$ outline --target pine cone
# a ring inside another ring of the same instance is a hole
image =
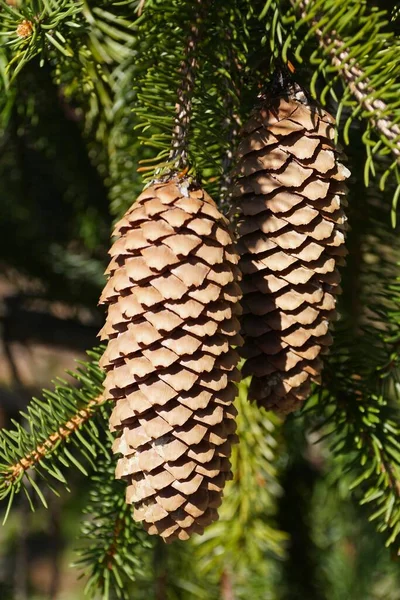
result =
[[[243,137],[238,150],[239,158],[233,195],[236,199],[239,225],[239,241],[240,265],[243,275],[243,311],[242,332],[245,342],[242,352],[246,360],[243,370],[243,376],[252,375],[249,397],[264,407],[285,414],[297,409],[310,395],[311,381],[319,382],[322,365],[320,354],[326,353],[332,339],[328,329],[335,316],[335,297],[340,291],[337,266],[343,264],[346,251],[344,245],[345,217],[342,207],[347,205],[345,197],[347,189],[343,181],[351,174],[339,161],[339,152],[333,142],[334,120],[328,113],[311,105],[301,91],[295,88],[290,95],[281,94],[267,99],[254,113],[242,131]]]
[[[99,301],[109,305],[106,323],[100,335],[110,341],[100,363],[107,371],[105,383],[106,396],[117,401],[110,420],[111,429],[121,432],[113,448],[124,456],[117,461],[116,477],[128,480],[127,503],[135,503],[134,518],[142,522],[149,533],[161,535],[165,540],[186,539],[194,532],[201,533],[207,525],[216,519],[225,481],[231,478],[229,457],[232,443],[236,441],[234,400],[236,391],[238,353],[231,347],[242,342],[239,331],[240,297],[238,259],[226,222],[207,193],[186,181],[176,179],[153,185],[145,190],[117,225],[114,234],[119,235],[110,252],[112,259],[108,268],[109,280]]]

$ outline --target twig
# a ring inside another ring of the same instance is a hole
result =
[[[22,474],[48,455],[61,440],[65,441],[84,423],[92,416],[98,406],[105,402],[103,395],[100,395],[89,402],[87,406],[79,411],[61,427],[55,432],[48,436],[46,440],[42,442],[30,453],[18,461],[15,465],[8,467],[4,477],[8,485],[12,485]]]
[[[140,1],[137,8],[137,12],[138,16],[141,16],[142,13],[146,2],[146,0],[140,0]]]
[[[359,66],[355,60],[350,58],[350,53],[345,44],[334,30],[328,35],[324,35],[322,30],[318,26],[315,31],[321,47],[328,48],[332,63],[342,74],[347,84],[353,95],[365,110],[378,115],[370,118],[373,125],[380,133],[395,145],[391,150],[398,160],[400,156],[400,127],[389,118],[382,115],[388,111],[388,107],[385,102],[371,96],[376,94],[376,90],[372,87],[370,81],[365,75],[363,69]],[[307,10],[310,5],[310,0],[300,0],[300,2],[292,0],[292,4],[300,8],[302,17],[307,16]],[[320,19],[316,17],[311,21],[314,26],[318,25]]]
[[[190,120],[192,109],[192,101],[195,84],[195,75],[198,63],[197,58],[197,49],[200,37],[200,25],[202,21],[201,11],[203,0],[196,0],[197,10],[190,32],[185,49],[185,56],[180,66],[181,83],[177,93],[176,115],[174,120],[174,124],[172,144],[170,159],[175,163],[175,167],[179,170],[183,169],[187,166],[188,158],[188,151]]]
[[[233,586],[232,575],[225,569],[224,569],[221,576],[220,583],[220,590],[221,600],[235,600],[234,588]]]
[[[122,531],[124,527],[123,519],[119,516],[118,516],[115,522],[112,539],[110,544],[105,554],[105,560],[104,558],[105,565],[108,570],[112,570],[114,562],[114,557],[117,552],[117,547],[119,538]]]

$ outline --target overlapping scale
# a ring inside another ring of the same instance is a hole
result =
[[[238,218],[240,265],[243,275],[243,305],[242,334],[245,340],[242,352],[245,362],[242,374],[252,377],[250,397],[264,407],[285,414],[297,409],[309,395],[312,381],[319,382],[322,366],[321,355],[327,352],[332,340],[329,330],[330,323],[335,319],[335,297],[340,291],[340,277],[336,268],[344,263],[346,220],[344,212],[347,188],[344,182],[350,173],[340,161],[340,153],[334,143],[334,119],[324,110],[310,105],[303,93],[283,94],[266,98],[242,129],[242,139],[239,146],[235,185],[233,191]]]
[[[202,533],[205,527],[216,519],[225,481],[231,478],[229,457],[232,443],[236,442],[234,401],[236,390],[238,353],[232,347],[241,345],[242,339],[239,334],[240,298],[238,259],[226,221],[205,191],[186,181],[174,179],[154,184],[145,190],[116,226],[114,233],[118,238],[110,250],[112,258],[107,270],[109,278],[99,302],[108,304],[108,315],[100,336],[109,343],[100,363],[106,371],[105,394],[116,401],[110,422],[111,429],[118,432],[113,451],[122,455],[117,464],[116,477],[127,480],[127,502],[134,504],[134,519],[143,522],[148,533],[161,535],[167,541],[187,539],[193,532]]]

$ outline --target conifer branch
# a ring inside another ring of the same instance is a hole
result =
[[[23,490],[28,496],[27,483],[46,507],[46,502],[42,493],[40,480],[48,487],[54,491],[51,480],[67,484],[62,468],[74,466],[87,475],[86,469],[80,460],[83,459],[95,469],[95,458],[106,451],[102,439],[107,431],[107,409],[102,394],[103,374],[97,364],[99,349],[88,353],[94,360],[90,363],[83,363],[81,368],[69,374],[75,378],[78,387],[60,380],[53,391],[43,390],[43,400],[33,398],[26,411],[21,413],[22,424],[13,420],[14,429],[2,429],[0,433],[0,500],[9,497],[9,502],[6,517],[16,494]],[[39,476],[39,480],[34,482],[29,472],[32,468]],[[73,453],[69,448],[72,444]]]
[[[399,424],[393,411],[389,409],[383,397],[376,396],[365,391],[361,394],[360,390],[356,390],[354,398],[350,390],[348,397],[343,392],[322,394],[322,404],[329,412],[334,406],[334,411],[327,420],[333,428],[330,435],[336,437],[332,446],[334,453],[341,457],[340,466],[352,474],[351,490],[355,491],[361,505],[370,505],[370,520],[376,520],[378,531],[386,533],[387,545],[394,545],[397,553],[400,548],[399,538],[400,498],[400,476],[399,463],[400,449],[398,441],[400,434]],[[342,380],[341,389],[343,390],[346,384],[351,391],[351,378]]]
[[[193,5],[177,0],[173,8],[179,12],[179,22],[173,23],[161,4],[154,2],[146,4],[140,17],[139,42],[142,41],[144,49],[135,60],[135,69],[134,88],[139,102],[135,109],[136,129],[141,129],[146,132],[145,136],[139,137],[139,141],[146,146],[147,151],[141,161],[140,172],[146,172],[146,179],[152,180],[155,173],[160,174],[163,170],[180,169],[186,167],[188,147],[189,123],[191,115],[194,90],[194,78],[198,60],[198,49],[200,17],[200,0]],[[152,39],[152,45],[148,44],[148,39]]]
[[[226,59],[230,52],[237,57],[241,65],[240,79],[244,79],[247,66],[247,45],[250,38],[257,45],[262,34],[256,12],[246,0],[235,0],[229,4],[206,1],[189,3],[179,0],[174,0],[170,8],[179,18],[172,20],[160,3],[152,2],[145,5],[138,31],[144,44],[135,60],[135,76],[134,87],[138,100],[134,109],[137,122],[135,128],[146,133],[138,138],[146,148],[146,153],[140,162],[140,171],[146,172],[145,180],[150,180],[164,171],[184,168],[187,161],[198,175],[206,171],[207,175],[202,182],[211,195],[217,196],[221,177],[221,164],[227,145],[225,136],[221,136],[221,131],[230,115],[229,108],[225,102],[227,95],[235,93],[231,86],[232,74],[226,67]],[[246,100],[241,102],[240,114],[248,114],[251,108],[252,98],[251,91]],[[229,41],[226,34],[227,26],[235,33]],[[183,161],[179,158],[183,149]],[[149,39],[153,40],[153,45],[148,44]],[[227,90],[226,83],[228,79],[230,84]]]
[[[315,15],[311,21],[320,45],[330,56],[332,64],[340,72],[357,101],[364,109],[370,113],[370,120],[374,127],[389,141],[391,150],[396,157],[400,158],[400,128],[394,121],[396,116],[391,113],[390,107],[382,100],[378,98],[379,92],[373,88],[369,79],[363,70],[351,56],[350,50],[335,30],[325,34],[319,25],[323,17]],[[307,18],[307,12],[311,5],[311,0],[303,0],[297,1],[293,0],[293,4],[300,9],[303,18]]]
[[[145,7],[146,1],[147,0],[140,0],[136,10],[137,10],[138,17],[139,15],[140,17]]]
[[[354,227],[358,231],[349,233],[349,242],[355,234],[359,254],[356,265],[351,265],[349,285],[354,285],[355,270],[358,282],[356,315],[350,314],[338,325],[334,351],[327,361],[323,385],[320,391],[320,406],[325,412],[325,422],[330,432],[333,452],[340,457],[340,468],[349,472],[352,478],[351,488],[355,493],[360,503],[369,507],[370,519],[376,521],[378,531],[385,533],[388,546],[393,545],[397,553],[400,549],[400,417],[397,404],[399,399],[398,384],[400,375],[399,314],[400,285],[397,278],[400,249],[396,233],[391,230],[388,220],[388,208],[382,200],[382,192],[371,187],[364,198],[354,206],[356,217]],[[357,324],[354,328],[353,319],[357,317]]]
[[[86,408],[78,410],[77,413],[68,420],[54,432],[49,435],[44,441],[37,445],[35,449],[26,455],[19,459],[17,463],[11,465],[7,468],[8,474],[3,476],[8,485],[12,485],[24,472],[34,467],[39,462],[52,453],[56,448],[59,443],[66,442],[70,436],[74,434],[83,424],[91,418],[99,406],[105,402],[103,395],[100,395],[89,402]]]
[[[184,51],[184,57],[180,69],[181,82],[177,91],[177,97],[176,112],[172,140],[172,146],[170,159],[178,170],[187,167],[188,157],[189,132],[192,107],[192,100],[195,84],[195,76],[198,63],[198,46],[200,38],[200,28],[202,20],[202,13],[205,7],[206,2],[203,0],[196,0],[197,8],[193,17],[193,21]]]
[[[90,597],[96,597],[100,591],[103,598],[129,598],[129,584],[136,580],[149,566],[153,542],[140,526],[132,519],[132,507],[125,502],[125,487],[122,482],[114,478],[114,471],[115,465],[109,453],[106,458],[99,462],[97,471],[92,477],[88,507],[84,510],[87,517],[83,522],[81,528],[80,546],[77,551],[79,558],[74,566],[80,569],[89,576],[85,591]]]

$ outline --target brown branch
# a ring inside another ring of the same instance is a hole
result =
[[[380,454],[380,459],[379,472],[386,476],[388,482],[388,486],[393,492],[398,500],[400,500],[400,481],[397,477],[394,471],[394,466],[391,464],[390,459],[391,458],[387,459],[384,453],[383,449]],[[367,446],[367,451],[371,460],[376,459],[376,455],[374,447],[374,441],[372,437],[367,430],[366,432],[362,432],[360,437]]]
[[[99,406],[105,402],[103,395],[99,396],[91,400],[85,408],[81,409],[61,427],[55,432],[49,435],[47,439],[39,444],[34,450],[20,460],[13,466],[9,467],[8,472],[5,478],[8,484],[11,485],[25,472],[53,451],[58,442],[67,440],[82,424],[89,420]]]
[[[178,169],[183,169],[187,166],[188,158],[188,149],[190,122],[192,107],[192,101],[195,84],[195,76],[198,64],[197,57],[197,50],[200,37],[200,25],[202,21],[202,15],[204,8],[204,0],[195,0],[197,8],[187,41],[185,49],[185,56],[180,66],[181,83],[177,92],[176,115],[174,120],[174,124],[172,146],[170,157],[171,161],[175,161],[175,167]]]
[[[119,538],[122,531],[123,531],[124,525],[123,519],[121,517],[117,517],[114,527],[112,540],[106,552],[105,560],[103,561],[108,570],[112,570],[114,563],[114,557],[117,551],[117,547]]]
[[[136,10],[137,10],[138,17],[139,15],[140,17],[143,11],[145,6],[146,0],[140,0],[140,1]]]
[[[377,93],[371,85],[370,80],[366,77],[362,68],[357,64],[356,60],[350,58],[350,51],[346,48],[346,44],[334,30],[330,35],[324,35],[322,29],[318,27],[315,31],[320,45],[324,49],[330,48],[329,52],[332,63],[343,76],[347,84],[353,95],[360,104],[366,110],[377,114],[377,117],[371,116],[370,119],[374,127],[385,137],[391,142],[395,144],[391,149],[399,162],[400,156],[400,127],[387,117],[383,116],[388,109],[387,104],[381,100],[369,96]],[[310,6],[310,0],[301,0],[298,4],[296,0],[291,0],[293,4],[301,9],[301,16],[304,18],[307,14],[307,10]],[[316,16],[312,21],[313,26],[317,26],[320,21]]]
[[[400,500],[400,480],[396,476],[394,472],[394,467],[383,457],[381,457],[382,463],[380,467],[380,471],[387,476],[389,486],[392,490],[397,498],[397,500]]]
[[[220,590],[221,600],[235,600],[235,596],[234,591],[232,576],[226,569],[224,569],[221,576],[220,583]]]

